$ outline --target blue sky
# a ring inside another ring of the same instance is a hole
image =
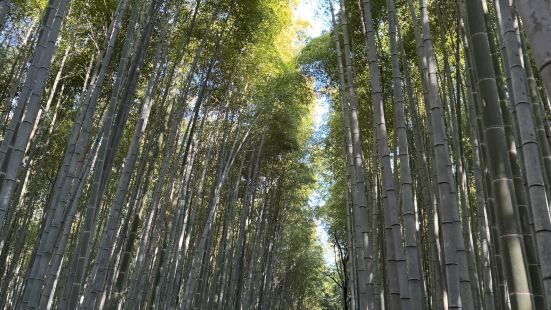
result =
[[[294,12],[295,18],[308,21],[309,26],[306,30],[306,34],[311,38],[317,37],[330,27],[330,16],[322,9],[322,0],[301,0],[296,8]],[[329,103],[326,97],[316,93],[317,98],[313,113],[315,135],[323,135],[323,127],[327,124],[329,109]],[[327,233],[324,228],[322,223],[318,221],[316,229],[318,239],[324,247],[324,256],[325,260],[328,265],[334,265],[335,258],[331,243],[329,242]],[[313,207],[325,204],[325,200],[326,188],[322,185],[321,188],[313,193],[309,200],[309,204]]]
[[[331,21],[329,16],[324,11],[322,7],[322,0],[301,0],[299,4],[295,10],[295,17],[301,19],[306,20],[310,23],[310,27],[307,30],[307,34],[311,37],[316,37],[320,35],[322,31],[328,29]]]
[[[327,30],[330,28],[331,18],[328,13],[323,8],[323,0],[301,0],[294,11],[295,18],[307,21],[310,25],[306,30],[307,35],[312,38],[319,36],[322,32]],[[325,98],[321,96],[317,96],[318,98],[314,111],[314,124],[317,131],[325,122],[324,117],[328,112],[329,104]]]

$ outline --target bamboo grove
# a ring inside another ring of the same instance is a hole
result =
[[[314,213],[306,206],[315,181],[306,153],[311,131],[311,112],[314,99],[312,80],[297,69],[294,40],[301,28],[292,16],[293,4],[281,1],[207,0],[60,0],[38,1],[1,1],[1,79],[2,123],[0,195],[0,304],[2,309],[150,309],[193,309],[312,308],[316,303],[324,265],[321,248],[315,238]]]
[[[304,38],[304,26],[293,11],[299,0],[0,0],[0,306],[8,309],[551,309],[551,52],[551,7],[547,0],[463,0],[453,1],[403,0],[319,0],[331,29],[314,38]],[[327,125],[320,137],[313,133],[313,107],[321,94],[330,104]],[[334,253],[331,267],[316,234],[320,220],[325,224]],[[324,199],[312,208],[312,196],[321,189]]]
[[[551,105],[549,99],[550,85],[551,9],[548,1],[470,0],[450,1],[335,0],[326,2],[332,18],[332,30],[310,42],[300,55],[309,74],[325,78],[326,93],[332,100],[332,113],[324,149],[325,178],[329,186],[327,204],[321,208],[336,252],[336,265],[343,307],[347,309],[549,309],[551,305],[551,220],[550,127]]]

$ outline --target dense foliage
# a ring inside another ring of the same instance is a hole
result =
[[[0,99],[2,103],[2,173],[0,304],[7,308],[67,308],[88,307],[233,309],[259,307],[316,309],[322,306],[325,263],[316,232],[315,216],[308,202],[317,177],[308,163],[307,147],[312,131],[313,81],[298,70],[295,60],[304,23],[293,18],[294,1],[225,1],[136,0],[84,1],[52,0],[48,1],[1,1],[1,42]]]
[[[326,202],[318,211],[326,226],[335,250],[337,281],[344,306],[355,309],[444,309],[542,309],[549,306],[551,283],[546,278],[550,271],[549,232],[551,226],[549,168],[549,78],[543,60],[550,58],[542,54],[549,46],[542,38],[551,34],[549,4],[544,1],[394,1],[326,1],[328,13],[334,17],[331,31],[310,41],[298,58],[304,73],[317,79],[331,103],[331,111],[322,153],[322,179],[327,188]]]
[[[8,309],[394,309],[548,309],[551,304],[551,103],[548,96],[551,91],[551,8],[548,0],[462,0],[458,1],[330,0],[317,1],[333,24],[317,38],[307,38],[307,23],[295,17],[296,0],[0,0],[0,307]],[[330,108],[324,125],[314,113],[327,102]],[[324,226],[330,248],[324,246],[320,226]]]

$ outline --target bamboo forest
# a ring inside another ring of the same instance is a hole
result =
[[[435,310],[446,309],[551,310],[551,1],[543,0],[0,0],[0,309],[18,309],[377,310]]]

